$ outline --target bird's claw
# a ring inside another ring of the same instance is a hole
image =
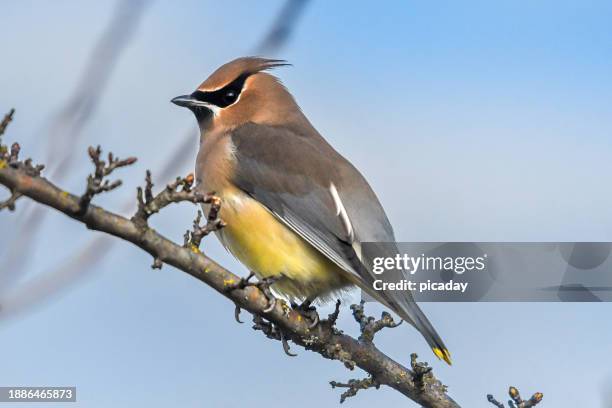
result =
[[[237,283],[229,284],[225,287],[225,291],[228,293],[234,290],[239,289],[243,289],[248,286],[253,284],[249,281],[255,276],[254,272],[250,271],[248,277],[242,277]],[[240,318],[241,307],[236,304],[235,308],[234,317],[237,322],[241,324],[243,323]]]
[[[276,306],[277,300],[269,289],[271,285],[279,279],[276,277],[271,277],[262,279],[258,282],[254,283],[250,281],[255,275],[255,273],[251,271],[246,278],[242,278],[236,283],[230,284],[225,287],[226,292],[230,292],[234,290],[246,288],[248,286],[254,286],[261,290],[269,301],[268,306],[261,312],[266,313],[272,312]],[[236,306],[234,317],[238,323],[242,323],[239,318],[240,311],[240,307]]]
[[[255,273],[251,271],[247,277],[245,278],[240,278],[240,279],[237,283],[229,284],[225,286],[225,290],[226,292],[230,292],[237,289],[243,289],[248,286],[253,285],[250,281],[255,275]]]
[[[318,313],[316,309],[312,304],[312,301],[307,299],[299,305],[293,305],[293,308],[309,319],[310,321],[308,328],[311,329],[315,328],[319,324],[320,320]]]
[[[240,315],[241,309],[239,305],[238,307],[237,303],[235,307],[234,317],[236,321],[237,322],[241,324],[243,323],[240,319]]]
[[[280,333],[280,337],[284,352],[285,352],[285,354],[291,357],[294,357],[298,355],[290,351],[290,347],[287,339],[283,331],[281,329]]]
[[[269,299],[270,301],[269,305],[261,312],[265,313],[268,313],[272,311],[276,306],[276,298],[272,297],[273,298]]]
[[[271,293],[270,286],[276,282],[280,278],[276,277],[269,277],[263,279],[259,281],[256,285],[265,295],[269,302],[268,306],[261,311],[264,313],[268,313],[272,311],[276,307],[277,301],[276,297]]]

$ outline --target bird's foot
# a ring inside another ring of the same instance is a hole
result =
[[[275,308],[277,301],[276,297],[272,293],[269,287],[281,278],[279,277],[272,277],[264,278],[254,283],[250,280],[256,275],[252,270],[246,278],[241,278],[238,282],[225,285],[225,291],[228,292],[239,289],[243,289],[249,286],[253,286],[261,290],[269,301],[268,306],[261,312],[267,313],[271,312]],[[240,309],[237,305],[235,313],[235,318],[237,322],[242,323],[239,318]]]
[[[225,287],[225,291],[228,293],[234,290],[239,289],[243,289],[250,285],[254,285],[249,281],[256,275],[251,271],[247,277],[240,278],[240,280],[236,283],[228,283]],[[240,320],[240,316],[241,308],[237,303],[235,307],[234,317],[237,323],[244,323]]]
[[[315,327],[319,324],[320,320],[318,313],[316,309],[312,304],[312,300],[307,299],[299,305],[295,304],[292,304],[292,307],[310,320],[309,329],[311,329]]]
[[[240,280],[236,283],[228,284],[224,287],[226,292],[230,292],[237,289],[243,289],[248,286],[252,286],[254,284],[249,281],[255,276],[255,273],[251,271],[247,277],[245,278],[240,278]]]
[[[268,306],[261,312],[265,313],[269,313],[276,307],[277,299],[270,290],[270,286],[276,282],[281,278],[279,277],[267,277],[269,278],[264,278],[259,281],[256,285],[264,294],[267,298],[269,302]]]

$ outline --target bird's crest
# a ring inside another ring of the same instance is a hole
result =
[[[284,60],[274,59],[268,59],[260,57],[241,57],[223,65],[210,75],[198,88],[199,91],[208,92],[218,90],[241,76],[249,76],[267,70],[282,66],[286,66],[291,65]]]

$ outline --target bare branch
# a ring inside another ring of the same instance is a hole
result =
[[[211,196],[201,194],[192,189],[194,178],[193,173],[183,178],[177,177],[175,181],[167,185],[166,188],[154,196],[152,191],[153,185],[150,170],[147,170],[145,180],[145,188],[138,187],[137,192],[138,210],[132,218],[132,221],[144,227],[147,223],[150,216],[159,212],[160,210],[173,203],[188,202],[199,204],[205,203],[211,201]]]
[[[372,376],[360,380],[352,379],[345,383],[340,383],[335,381],[331,381],[330,384],[333,388],[349,388],[341,394],[340,403],[342,403],[348,398],[356,395],[359,390],[363,390],[374,387],[374,388],[379,389],[380,385]]]
[[[1,137],[4,133],[9,124],[12,120],[15,112],[15,109],[13,108],[5,115],[3,119],[0,123],[0,135]]]
[[[414,373],[414,379],[415,383],[420,389],[424,391],[430,386],[440,387],[446,391],[446,386],[444,385],[435,378],[432,373],[432,368],[425,362],[418,362],[417,357],[419,356],[415,353],[411,353],[411,367]]]
[[[147,227],[149,217],[157,213],[170,204],[183,202],[185,201],[197,204],[208,204],[209,208],[207,222],[204,226],[200,226],[202,214],[199,210],[192,229],[184,234],[184,246],[198,253],[202,239],[210,233],[222,228],[226,225],[219,217],[221,202],[220,198],[211,193],[205,195],[193,190],[194,176],[190,174],[183,178],[178,177],[157,195],[153,195],[153,185],[151,171],[147,169],[145,179],[145,188],[137,187],[137,194],[138,210],[131,220],[143,227]],[[151,268],[160,270],[164,261],[156,256]]]
[[[338,318],[340,311],[341,301],[339,298],[336,302],[334,312],[328,315],[327,324],[328,324],[332,327],[334,326]]]
[[[391,328],[397,327],[401,322],[396,324],[388,313],[383,312],[381,319],[377,320],[371,316],[367,316],[364,311],[364,302],[363,300],[357,305],[350,305],[355,319],[360,325],[361,333],[359,341],[365,344],[372,344],[375,333],[386,327]],[[426,393],[432,390],[442,390],[446,393],[446,386],[433,376],[432,369],[427,363],[421,363],[417,362],[417,354],[413,353],[411,356],[412,377],[413,383],[421,392]],[[352,379],[345,383],[341,383],[334,381],[330,382],[332,388],[339,387],[346,387],[350,388],[342,394],[340,402],[342,403],[345,399],[356,395],[359,390],[374,387],[378,389],[380,384],[373,376],[372,372],[370,377],[365,379]],[[328,321],[335,322],[338,315],[340,302],[338,301],[334,312],[329,315]],[[350,360],[348,366],[346,361],[347,368],[352,369]]]
[[[3,201],[0,201],[0,211],[1,211],[6,208],[10,211],[14,211],[15,209],[15,203],[22,195],[18,192],[11,192],[11,194],[9,198]]]
[[[84,212],[81,211],[81,197],[70,194],[52,184],[35,172],[29,171],[25,161],[11,166],[0,166],[0,183],[11,189],[40,203],[58,210],[70,217],[83,223],[90,229],[101,231],[132,243],[158,259],[192,275],[255,316],[257,328],[269,337],[280,341],[286,350],[289,340],[326,358],[340,361],[349,368],[360,367],[372,376],[378,384],[392,387],[424,407],[445,408],[458,406],[446,393],[446,389],[433,376],[430,369],[425,373],[420,373],[421,365],[413,365],[411,370],[394,361],[379,350],[370,342],[357,340],[337,330],[331,324],[319,324],[312,327],[306,316],[290,308],[282,301],[276,301],[271,304],[269,295],[258,285],[235,286],[241,279],[201,253],[174,243],[150,228],[135,216],[132,220],[107,211],[90,203]],[[164,202],[178,202],[177,196],[189,201],[200,203],[202,199],[190,194],[189,180],[179,179],[175,186],[177,194],[172,193],[166,189],[149,200],[143,196],[143,213],[147,216],[163,207]],[[163,199],[156,199],[165,194]]]
[[[15,109],[11,109],[4,117],[0,125],[0,169],[7,167],[19,168],[28,174],[38,176],[45,166],[40,165],[32,166],[32,162],[29,158],[23,162],[19,161],[20,146],[17,142],[12,144],[10,150],[6,146],[2,144],[2,136],[14,116]],[[9,187],[10,193],[9,198],[0,202],[0,211],[6,208],[10,211],[14,211],[16,202],[22,195],[19,191]]]
[[[122,180],[116,180],[111,183],[104,178],[111,174],[115,169],[131,165],[138,160],[134,157],[130,157],[126,159],[122,160],[115,158],[112,152],[108,154],[108,163],[100,158],[102,151],[99,145],[97,148],[89,147],[88,153],[94,165],[95,169],[94,173],[89,175],[87,179],[87,184],[85,193],[80,197],[80,213],[84,214],[94,196],[103,192],[110,191],[118,187],[122,184]]]
[[[531,408],[535,406],[541,402],[543,398],[543,394],[537,391],[531,398],[527,400],[523,400],[520,393],[516,387],[510,386],[508,393],[511,399],[507,401],[510,408]],[[498,408],[505,408],[503,403],[498,401],[490,394],[487,395],[487,400]]]
[[[367,316],[364,311],[364,306],[365,302],[362,300],[359,305],[351,305],[351,310],[353,311],[353,315],[355,319],[360,325],[361,334],[359,340],[370,343],[373,341],[375,334],[384,328],[394,328],[400,325],[403,321],[395,323],[391,315],[386,312],[382,312],[381,319],[377,320],[373,317]]]
[[[189,247],[193,250],[199,249],[201,242],[201,240],[212,232],[217,231],[226,226],[224,221],[219,218],[219,212],[221,205],[221,199],[212,193],[204,197],[204,203],[210,205],[208,212],[207,221],[204,226],[200,226],[202,212],[199,210],[197,216],[193,223],[193,227],[191,231],[187,231],[184,236],[185,238],[184,246]]]
[[[487,400],[494,405],[499,408],[505,408],[503,403],[501,403],[494,398],[493,395],[489,394],[487,396]]]

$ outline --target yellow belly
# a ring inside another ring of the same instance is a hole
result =
[[[271,287],[278,293],[296,301],[319,298],[324,300],[333,293],[350,284],[342,270],[279,220],[261,204],[240,191],[233,189],[227,189],[219,194],[222,200],[220,216],[228,225],[218,233],[219,238],[233,255],[260,278],[275,277],[280,279]]]

